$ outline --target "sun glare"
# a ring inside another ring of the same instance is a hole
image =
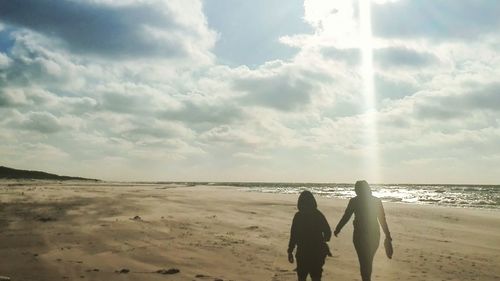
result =
[[[377,112],[375,99],[376,97],[374,82],[373,53],[373,42],[371,20],[371,0],[359,0],[360,16],[360,48],[362,55],[362,67],[363,89],[365,104],[365,133],[366,143],[365,164],[366,178],[373,182],[379,182],[380,178],[379,167],[378,143],[377,124]]]

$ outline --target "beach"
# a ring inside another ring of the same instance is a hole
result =
[[[258,193],[245,191],[229,186],[187,186],[179,184],[146,184],[91,182],[11,181],[0,181],[0,275],[17,281],[72,280],[265,280],[271,281],[296,280],[293,264],[288,263],[286,253],[291,222],[296,209],[297,194]],[[440,280],[500,280],[500,210],[494,209],[462,208],[400,203],[384,203],[388,223],[393,237],[394,255],[393,260],[386,257],[381,244],[374,261],[373,280]],[[337,238],[333,237],[329,244],[333,254],[325,263],[323,280],[360,280],[357,257],[352,244],[352,220],[344,228]],[[319,207],[333,229],[343,213],[347,200],[315,196]]]

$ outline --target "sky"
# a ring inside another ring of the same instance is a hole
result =
[[[372,0],[371,19],[375,112],[370,112],[365,101],[362,70],[364,64],[361,49],[367,46],[361,35],[359,0],[85,0],[0,0],[0,165],[108,180],[342,182],[353,182],[359,179],[382,183],[455,183],[500,184],[500,148],[500,1],[485,0]],[[366,147],[370,145],[366,118],[376,118],[378,161],[375,168],[367,164]]]

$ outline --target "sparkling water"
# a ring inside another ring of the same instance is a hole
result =
[[[445,185],[423,184],[375,184],[371,186],[374,195],[380,198],[385,202],[395,202],[421,204],[432,204],[446,206],[482,208],[493,208],[500,209],[500,185]],[[307,183],[218,183],[216,185],[222,185],[235,186],[247,191],[274,193],[296,194],[304,190],[309,190],[316,195],[332,198],[351,198],[355,196],[353,184],[329,184]]]

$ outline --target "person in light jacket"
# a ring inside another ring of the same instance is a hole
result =
[[[358,256],[361,276],[363,281],[371,281],[373,259],[380,242],[380,225],[385,233],[387,254],[390,259],[392,256],[392,238],[386,220],[384,209],[380,199],[372,195],[371,188],[365,180],[355,182],[355,192],[357,196],[350,200],[344,214],[335,229],[334,234],[337,237],[343,227],[350,219],[353,213],[355,215],[354,222],[353,242]]]

